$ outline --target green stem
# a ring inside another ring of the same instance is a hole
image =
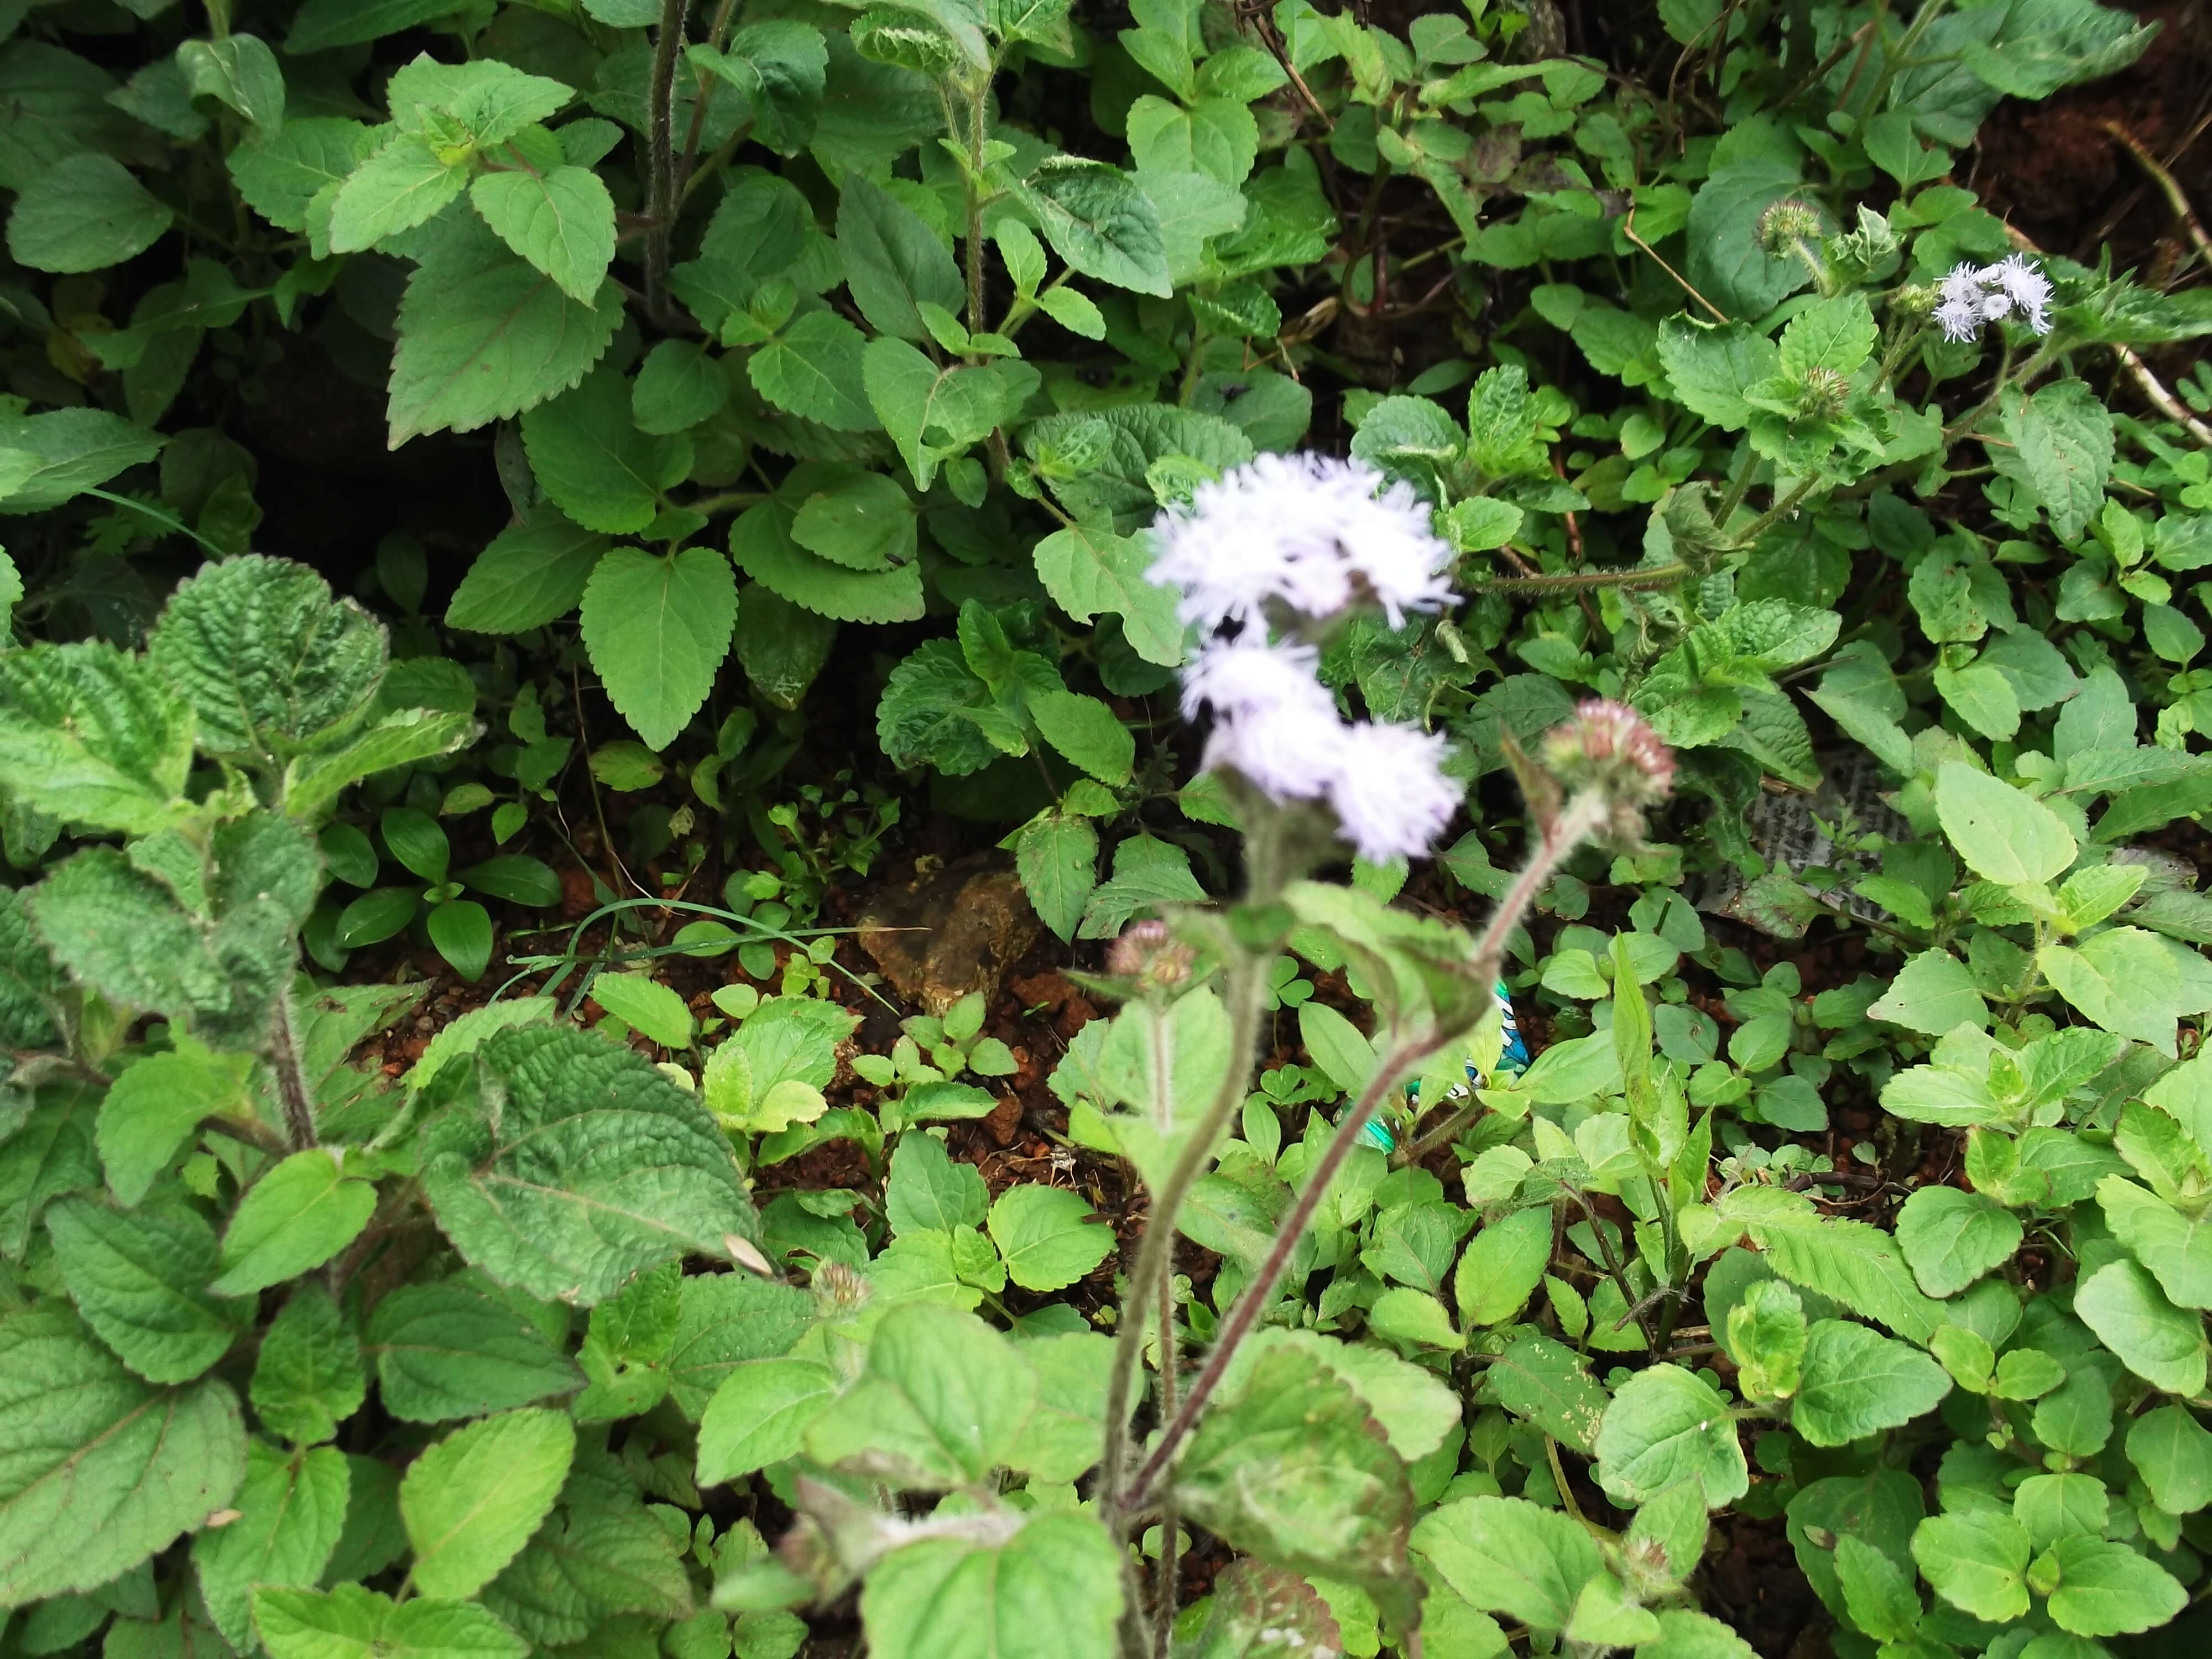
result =
[[[983,239],[981,175],[987,133],[987,106],[988,86],[988,80],[972,92],[969,112],[969,167],[963,170],[967,212],[965,258],[968,293],[967,323],[970,333],[984,332],[985,276]]]
[[[1278,1229],[1267,1255],[1222,1323],[1205,1364],[1127,1492],[1117,1500],[1123,1515],[1136,1513],[1165,1473],[1263,1309],[1267,1305],[1318,1206],[1382,1100],[1409,1070],[1457,1036],[1460,1030],[1433,1027],[1394,1044],[1336,1131]],[[1558,866],[1605,821],[1607,808],[1595,794],[1584,793],[1573,797],[1542,830],[1540,843],[1496,908],[1465,971],[1469,979],[1486,988],[1494,981],[1508,939]],[[1258,959],[1249,957],[1238,964],[1257,978]],[[1102,1492],[1102,1513],[1114,1506]]]
[[[1525,592],[1570,592],[1611,586],[1636,587],[1663,586],[1694,574],[1686,562],[1679,562],[1645,568],[1599,570],[1537,576],[1488,578],[1466,584],[1477,591]]]
[[[1751,545],[1768,528],[1794,510],[1820,480],[1815,473],[1802,480],[1792,491],[1753,522],[1741,535],[1735,538],[1735,545],[1741,547]]]

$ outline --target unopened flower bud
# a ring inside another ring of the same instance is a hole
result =
[[[1146,989],[1164,989],[1181,983],[1188,978],[1195,956],[1190,946],[1175,939],[1164,923],[1155,920],[1133,922],[1114,941],[1108,952],[1108,970],[1117,975],[1139,981]]]
[[[1832,368],[1816,366],[1807,370],[1801,382],[1796,402],[1797,418],[1807,420],[1831,420],[1843,414],[1850,391],[1849,378]]]
[[[1942,296],[1938,289],[1933,284],[1907,284],[1898,289],[1889,296],[1888,306],[1893,311],[1906,317],[1924,318],[1934,311]]]
[[[823,1317],[835,1318],[854,1314],[868,1301],[873,1289],[870,1283],[844,1263],[824,1260],[814,1269],[810,1286]]]
[[[1632,823],[1635,811],[1664,799],[1671,791],[1674,771],[1674,755],[1639,714],[1622,704],[1610,700],[1593,699],[1579,703],[1571,719],[1550,731],[1543,739],[1541,753],[1545,765],[1569,793],[1593,790],[1614,808],[1617,821],[1624,816]]]
[[[1762,248],[1771,256],[1779,257],[1793,252],[1793,244],[1804,240],[1820,237],[1824,231],[1819,211],[1804,202],[1787,197],[1769,207],[1759,217],[1755,233]]]

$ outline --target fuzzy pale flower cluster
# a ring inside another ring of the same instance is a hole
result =
[[[1277,802],[1327,800],[1349,842],[1370,862],[1425,853],[1457,810],[1463,791],[1442,771],[1447,741],[1412,725],[1345,722],[1318,674],[1318,650],[1300,640],[1271,638],[1271,626],[1325,620],[1358,603],[1379,605],[1395,627],[1407,611],[1438,609],[1453,597],[1443,572],[1450,553],[1430,530],[1428,510],[1409,489],[1364,465],[1315,454],[1262,455],[1199,489],[1188,507],[1166,513],[1154,527],[1161,550],[1149,573],[1154,583],[1180,589],[1182,617],[1212,630],[1236,623],[1236,633],[1211,638],[1183,674],[1182,709],[1188,719],[1210,710],[1214,722],[1204,765],[1232,769]]]
[[[1961,262],[1941,282],[1933,316],[1947,339],[1959,343],[1976,337],[1983,325],[2017,311],[2030,329],[2039,336],[2049,332],[2048,306],[2052,295],[2051,284],[2024,255],[2016,252],[1995,264],[1978,267]]]

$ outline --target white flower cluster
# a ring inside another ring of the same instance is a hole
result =
[[[1429,512],[1413,492],[1362,464],[1306,453],[1261,456],[1198,490],[1188,506],[1165,513],[1153,528],[1161,550],[1149,573],[1154,583],[1180,589],[1182,617],[1208,629],[1238,623],[1234,637],[1212,637],[1183,674],[1182,711],[1190,719],[1210,708],[1214,724],[1203,763],[1209,769],[1232,769],[1276,801],[1326,799],[1360,856],[1376,862],[1425,853],[1459,806],[1463,790],[1442,772],[1446,739],[1409,725],[1342,720],[1331,692],[1319,682],[1317,649],[1304,642],[1270,639],[1270,620],[1326,619],[1359,602],[1378,604],[1396,627],[1407,611],[1438,609],[1453,597],[1443,572],[1450,553],[1429,529]]]
[[[2017,310],[2030,329],[2039,336],[2049,332],[2048,305],[2052,295],[2051,284],[2023,254],[2014,253],[1995,264],[1978,267],[1965,263],[1957,265],[1939,284],[1939,301],[1932,315],[1948,339],[1958,343],[1973,339],[1985,323],[1998,319]]]

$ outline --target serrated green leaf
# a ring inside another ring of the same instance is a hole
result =
[[[1638,1372],[1622,1386],[1607,1409],[1595,1443],[1597,1478],[1609,1496],[1623,1504],[1638,1504],[1684,1480],[1701,1480],[1707,1504],[1717,1509],[1734,1503],[1748,1487],[1748,1474],[1732,1414],[1720,1395],[1702,1379],[1676,1365],[1661,1364]]]
[[[0,1606],[14,1607],[106,1583],[160,1550],[230,1500],[245,1475],[246,1443],[235,1398],[226,1385],[211,1378],[180,1389],[156,1389],[130,1375],[70,1313],[40,1310],[0,1322],[0,1439],[21,1449],[0,1468]]]
[[[1114,1543],[1103,1526],[1087,1512],[1036,1516],[1004,1544],[954,1539],[925,1540],[895,1550],[875,1565],[862,1592],[861,1612],[871,1653],[890,1659],[1111,1659],[1124,1600]]]
[[[1508,1613],[1534,1628],[1560,1629],[1568,1622],[1583,1588],[1602,1570],[1595,1541],[1565,1514],[1521,1498],[1473,1497],[1449,1502],[1422,1518],[1412,1534],[1412,1544],[1462,1597],[1477,1608]]]
[[[1778,352],[1783,374],[1801,380],[1815,368],[1849,377],[1869,358],[1879,333],[1865,295],[1854,291],[1823,299],[1797,314],[1784,329]]]
[[[1029,711],[1040,732],[1056,750],[1103,783],[1118,785],[1127,783],[1134,763],[1134,736],[1107,704],[1094,697],[1063,690],[1046,690],[1028,698]]]
[[[434,1284],[401,1287],[380,1302],[370,1316],[367,1334],[368,1352],[376,1364],[380,1399],[386,1412],[406,1422],[434,1422],[481,1415],[575,1392],[585,1382],[581,1373],[544,1334],[516,1311],[466,1279],[448,1279]]]
[[[1038,542],[1033,556],[1038,576],[1056,603],[1078,622],[1089,622],[1102,612],[1120,616],[1127,643],[1144,660],[1170,667],[1181,665],[1184,656],[1184,625],[1177,614],[1174,591],[1153,585],[1146,577],[1153,556],[1146,538],[1119,536],[1103,527],[1079,525],[1056,531]]]
[[[632,1501],[580,1503],[572,1499],[534,1534],[520,1555],[481,1594],[482,1601],[509,1625],[540,1643],[582,1642],[596,1626],[627,1613],[644,1613],[663,1620],[681,1619],[694,1607],[690,1585],[675,1538],[658,1514]]]
[[[2052,380],[2030,397],[2008,384],[2000,400],[2000,426],[2007,443],[1989,447],[1990,462],[2000,473],[2022,483],[2041,501],[2054,533],[2065,544],[2075,541],[2103,504],[2115,443],[2112,416],[2094,392],[2078,380]]]
[[[341,733],[365,713],[383,679],[387,653],[384,628],[355,603],[334,599],[325,581],[310,568],[288,561],[247,554],[207,566],[179,586],[148,640],[147,661],[189,699],[197,713],[199,746],[225,758],[275,766]]]
[[[700,1423],[697,1478],[702,1485],[721,1484],[797,1455],[805,1443],[807,1427],[842,1390],[842,1383],[830,1366],[812,1359],[779,1358],[741,1362],[727,1374],[708,1404]]]
[[[1945,834],[1966,865],[1988,879],[2007,884],[2052,880],[2072,863],[2077,852],[2075,841],[2053,811],[2021,791],[1961,762],[1945,762],[1939,771],[1935,792],[1936,810]]]
[[[1096,885],[1099,842],[1096,830],[1086,818],[1054,814],[1036,819],[1021,830],[1015,844],[1018,876],[1038,917],[1064,941],[1073,939],[1090,894]]]
[[[643,973],[600,974],[592,981],[592,994],[605,1011],[664,1048],[680,1049],[690,1046],[695,1024],[684,1001],[676,992]]]
[[[425,1450],[410,1467],[398,1493],[401,1513],[416,1553],[411,1579],[427,1596],[459,1597],[473,1595],[511,1561],[550,1512],[566,1478],[575,1449],[574,1429],[565,1414],[543,1408],[526,1408],[472,1423]]]
[[[805,1437],[808,1455],[825,1464],[855,1460],[862,1466],[900,1471],[903,1479],[951,1486],[977,1480],[1006,1458],[1036,1395],[1036,1376],[1018,1346],[969,1313],[912,1303],[885,1314],[869,1345],[865,1373],[834,1404],[814,1419]]]
[[[666,749],[704,702],[728,647],[736,618],[736,583],[727,560],[707,548],[689,548],[664,559],[630,547],[616,547],[603,556],[586,587],[581,607],[582,632],[593,665],[611,701],[649,748]]]
[[[623,315],[621,293],[610,280],[587,304],[573,300],[471,215],[440,228],[410,278],[401,304],[389,386],[389,444],[395,448],[412,436],[444,429],[466,431],[513,416],[574,386],[605,350]]]
[[[593,302],[611,263],[616,244],[615,206],[605,184],[587,167],[566,164],[542,174],[519,169],[480,173],[468,188],[472,206],[504,243],[553,280],[565,295],[586,305]]]
[[[179,46],[175,58],[194,96],[213,98],[244,118],[262,135],[276,134],[283,126],[286,103],[285,82],[274,53],[266,42],[250,33],[230,33],[211,40],[188,40]]]
[[[755,352],[746,366],[754,389],[776,407],[842,432],[874,431],[881,424],[871,404],[862,371],[865,337],[852,323],[830,311],[811,311],[799,316],[778,337]]]
[[[156,1383],[185,1382],[201,1376],[231,1347],[249,1322],[249,1310],[222,1300],[204,1289],[217,1267],[216,1238],[213,1228],[187,1205],[175,1201],[121,1212],[89,1200],[72,1197],[48,1207],[45,1217],[61,1275],[81,1316],[132,1370]]]
[[[924,612],[921,565],[918,562],[882,571],[854,571],[801,550],[791,538],[793,514],[776,502],[763,502],[743,513],[732,526],[729,543],[732,559],[756,581],[790,604],[836,621],[880,623],[917,620]]]
[[[1040,382],[1038,372],[1027,363],[1006,359],[978,366],[939,366],[914,347],[896,339],[881,338],[867,343],[863,360],[864,390],[882,426],[897,445],[918,489],[927,490],[939,465],[1013,420]]]
[[[179,817],[196,732],[192,710],[153,665],[102,643],[40,644],[0,654],[0,766],[16,799],[58,818],[142,836],[161,828]]]
[[[202,1596],[216,1628],[240,1652],[252,1647],[252,1598],[256,1589],[313,1585],[338,1542],[345,1520],[350,1483],[346,1457],[328,1446],[289,1455],[257,1440],[248,1445],[246,1477],[231,1504],[240,1514],[225,1526],[204,1531],[194,1540],[192,1555]]]
[[[1792,1426],[1813,1445],[1839,1446],[1883,1428],[1898,1426],[1934,1408],[1951,1389],[1951,1379],[1936,1363],[1917,1349],[1849,1322],[1820,1319],[1809,1327],[1799,1389],[1791,1415]]]
[[[849,569],[872,573],[908,563],[917,556],[917,519],[911,499],[897,481],[882,473],[860,471],[833,478],[802,502],[791,523],[793,541],[821,558]]]
[[[2027,1611],[2029,1601],[2025,1578],[2032,1549],[2027,1533],[2009,1514],[1978,1511],[1936,1516],[1922,1521],[1911,1534],[1911,1557],[1938,1595],[1967,1613],[1991,1623],[2017,1619]]]
[[[1054,155],[1036,167],[1023,183],[1022,192],[1046,240],[1070,266],[1081,274],[1139,293],[1168,296],[1174,289],[1158,209],[1137,181],[1109,165],[1066,155]]]
[[[520,427],[532,471],[546,494],[568,518],[586,528],[617,535],[643,531],[660,510],[660,491],[679,480],[688,461],[689,443],[642,434],[633,418],[628,383],[612,368],[602,367],[587,374],[574,390],[524,413]]]
[[[2075,1298],[2075,1313],[2130,1370],[2160,1389],[2189,1397],[2203,1393],[2208,1366],[2202,1318],[2193,1311],[2175,1308],[2148,1271],[2134,1261],[2124,1259],[2108,1263],[2081,1282]]]
[[[1682,314],[1661,323],[1656,349],[1675,398],[1698,416],[1726,430],[1741,430],[1752,413],[1742,395],[1745,389],[1780,373],[1780,353],[1773,343],[1743,322],[1711,324]]]
[[[1024,1183],[1009,1188],[992,1206],[988,1227],[1006,1263],[1008,1277],[1025,1290],[1060,1291],[1084,1278],[1117,1248],[1113,1229],[1100,1218],[1095,1225],[1091,1206],[1075,1194],[1044,1185]]]
[[[254,1626],[273,1659],[526,1659],[531,1646],[487,1609],[475,1603],[419,1597],[396,1605],[391,1597],[352,1583],[338,1583],[327,1592],[267,1587],[253,1592]]]
[[[124,263],[150,247],[168,228],[174,218],[171,210],[149,193],[120,163],[105,154],[88,151],[58,162],[21,188],[8,222],[6,241],[11,256],[21,264],[34,270],[60,273],[87,272]]]
[[[1922,1289],[1933,1297],[1950,1297],[2011,1258],[2025,1236],[2020,1220],[1990,1198],[1945,1187],[1925,1187],[1912,1194],[1899,1209],[1895,1223],[1897,1239]]]
[[[757,1225],[725,1137],[696,1096],[678,1088],[641,1054],[586,1032],[536,1025],[503,1031],[486,1041],[479,1058],[505,1081],[508,1098],[496,1129],[481,1121],[445,1119],[426,1136],[422,1182],[441,1226],[466,1258],[496,1279],[539,1296],[588,1306],[612,1294],[637,1273],[685,1253],[721,1255],[726,1235],[751,1236]]]
[[[337,192],[330,209],[330,248],[335,253],[362,251],[397,234],[426,223],[467,189],[469,171],[465,164],[443,161],[423,137],[398,132],[348,176]]]
[[[311,1281],[296,1285],[262,1339],[250,1387],[250,1398],[258,1417],[270,1431],[300,1444],[312,1444],[334,1438],[339,1425],[358,1410],[366,1396],[366,1375],[361,1346],[327,1290]]]
[[[730,383],[720,362],[696,343],[685,340],[662,340],[647,354],[630,387],[632,417],[640,431],[655,434],[672,434],[688,429],[719,413],[730,401]]]
[[[374,1182],[343,1173],[342,1149],[310,1148],[283,1159],[248,1188],[223,1235],[221,1255],[223,1272],[209,1287],[219,1296],[242,1297],[301,1274],[329,1261],[360,1234],[376,1206]]]
[[[863,316],[880,332],[919,343],[930,337],[915,307],[918,302],[933,303],[957,314],[965,303],[966,289],[950,252],[915,213],[860,174],[848,176],[839,193],[836,234],[848,286]]]
[[[606,536],[584,529],[548,507],[524,525],[501,532],[481,551],[456,590],[445,617],[448,627],[489,634],[524,633],[567,615],[580,602],[590,575],[610,544]]]

